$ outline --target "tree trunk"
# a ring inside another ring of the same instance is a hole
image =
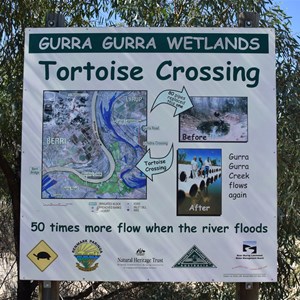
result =
[[[31,300],[32,298],[31,296],[37,285],[37,284],[38,283],[25,280],[20,280],[20,278],[18,278],[17,298],[17,300]]]
[[[236,283],[236,300],[257,300],[259,296],[259,284],[258,282],[254,282],[252,288],[246,289],[246,284],[248,283]]]
[[[10,195],[12,201],[13,219],[14,225],[14,238],[15,254],[17,263],[18,277],[17,296],[17,300],[31,300],[31,295],[38,283],[33,282],[20,280],[19,273],[19,267],[20,255],[19,250],[20,242],[19,244],[20,238],[20,175],[13,170],[10,165],[1,151],[0,152],[0,167],[5,176],[7,183]],[[20,163],[17,157],[18,165],[15,170],[20,170]]]

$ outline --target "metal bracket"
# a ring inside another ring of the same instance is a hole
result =
[[[51,288],[51,281],[43,281],[43,288]]]
[[[64,15],[56,13],[49,12],[46,16],[46,22],[45,27],[64,27],[65,25],[65,19]]]
[[[253,12],[243,12],[239,14],[239,18],[238,23],[239,27],[259,27],[259,21],[260,17],[259,13]]]
[[[246,290],[250,290],[253,289],[253,283],[252,282],[249,282],[245,283],[245,288]]]

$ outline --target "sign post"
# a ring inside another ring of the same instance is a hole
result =
[[[44,282],[39,282],[39,299],[42,300],[59,300],[59,282],[57,281],[42,281]]]
[[[258,299],[259,295],[259,283],[245,283],[241,282],[236,284],[236,299],[239,300],[253,300]],[[259,27],[259,14],[255,12],[241,12],[239,15],[239,27],[250,27],[252,28]]]
[[[120,281],[174,281],[275,282],[277,277],[276,139],[275,50],[275,30],[259,28],[75,28],[45,28],[26,30],[23,115],[21,215],[21,279],[56,281],[65,280]]]
[[[59,298],[59,281],[40,281],[39,284],[39,299],[42,300],[58,300]],[[54,27],[64,27],[65,25],[65,19],[63,14],[57,13],[50,13],[52,12],[46,14],[46,22],[45,26],[53,28]],[[44,264],[44,268],[45,268],[51,263],[49,258],[48,263]],[[37,265],[36,266],[40,265],[40,263],[36,264],[35,262],[35,258],[31,261]],[[55,259],[58,255],[54,252],[53,252]],[[47,248],[48,251],[51,248]],[[50,255],[47,251],[46,253],[48,253],[50,257]]]

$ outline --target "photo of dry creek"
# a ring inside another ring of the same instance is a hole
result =
[[[247,142],[248,138],[248,111],[247,107],[248,103],[246,97],[190,97],[194,106],[190,109],[182,113],[180,117],[180,142],[212,142],[216,141],[233,142]]]

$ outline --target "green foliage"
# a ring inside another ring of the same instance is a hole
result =
[[[112,23],[103,17],[107,14],[110,0],[101,0],[79,1],[81,0],[65,1],[33,0],[2,0],[0,6],[0,150],[2,150],[6,158],[13,164],[16,156],[20,150],[21,134],[22,83],[23,73],[24,31],[26,27],[44,27],[47,12],[62,12],[66,19],[67,26],[83,26],[108,25]]]
[[[299,199],[300,185],[300,181],[299,177],[300,171],[300,128],[299,124],[300,116],[300,96],[299,47],[296,40],[292,38],[284,31],[279,34],[281,41],[278,42],[277,79],[278,117],[278,199],[280,210],[281,208],[282,217],[279,223],[279,229],[278,244],[280,250],[278,254],[279,272],[279,279],[278,286],[285,286],[289,288],[279,290],[282,299],[296,299],[300,297],[299,263],[300,259],[300,203]]]
[[[88,1],[72,0],[59,1],[39,0],[2,0],[0,3],[0,193],[0,200],[7,205],[13,213],[13,233],[15,246],[10,248],[14,249],[16,258],[18,258],[19,244],[19,229],[20,207],[20,163],[21,141],[22,107],[23,72],[24,50],[24,36],[26,27],[45,27],[45,18],[48,11],[55,12],[62,11],[66,18],[67,25],[74,26],[92,26],[103,24],[107,25],[103,16],[108,8],[109,1],[105,0],[92,0]],[[33,282],[18,281],[18,299],[30,299],[32,292],[37,284]],[[11,228],[10,223],[6,227]],[[7,228],[6,232],[11,233]]]
[[[186,152],[178,152],[178,163],[184,163],[186,158],[187,154]]]
[[[300,116],[300,82],[299,65],[300,59],[299,52],[300,48],[299,41],[292,36],[290,28],[291,20],[280,7],[273,4],[272,0],[246,1],[242,0],[228,1],[202,0],[197,1],[181,0],[167,1],[123,0],[115,0],[112,5],[129,26],[176,26],[231,27],[237,25],[237,13],[243,11],[254,11],[260,13],[260,27],[273,27],[276,31],[276,52],[278,115],[278,204],[283,214],[278,229],[278,284],[262,284],[261,289],[261,299],[270,299],[270,295],[274,295],[274,299],[295,299],[300,296],[299,268],[300,262],[299,230],[300,226],[300,203],[299,199],[300,175],[300,128],[299,124]]]
[[[163,0],[159,1],[145,0],[112,0],[112,7],[120,16],[126,25],[131,26],[150,26],[155,27],[172,26],[176,27],[180,26],[185,27],[236,27],[237,23],[238,13],[244,11],[254,11],[263,14],[268,12],[267,7],[272,1],[258,0],[239,0],[225,1],[203,0]]]

